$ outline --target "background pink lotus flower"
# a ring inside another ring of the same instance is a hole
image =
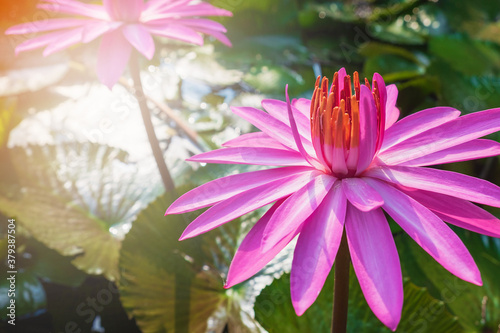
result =
[[[264,100],[261,105],[267,112],[247,107],[234,107],[233,112],[255,125],[261,132],[245,134],[224,144],[224,148],[194,156],[191,161],[210,163],[253,164],[282,167],[228,176],[209,182],[183,195],[167,209],[166,214],[177,214],[212,206],[189,225],[180,240],[199,235],[263,206],[274,203],[243,240],[231,264],[226,284],[228,288],[247,279],[259,271],[298,234],[291,272],[291,298],[297,314],[301,316],[317,297],[333,265],[345,229],[353,266],[366,300],[375,315],[388,327],[395,330],[400,320],[403,300],[402,275],[397,251],[384,211],[388,213],[417,243],[445,268],[462,279],[478,285],[482,284],[480,273],[467,248],[445,222],[476,232],[495,237],[500,237],[500,221],[471,202],[500,207],[500,187],[486,181],[457,173],[430,168],[426,166],[500,155],[500,143],[479,138],[500,129],[500,109],[491,109],[459,117],[461,112],[449,107],[439,107],[423,110],[398,121],[399,112],[395,105],[398,92],[394,84],[386,87],[381,76],[375,73],[371,86],[367,79],[362,86],[354,72],[354,94],[351,87],[351,79],[342,68],[334,77],[332,87],[328,89],[328,80],[317,81],[312,100],[302,99],[284,102],[276,100]]]
[[[203,45],[203,39],[200,33],[211,35],[226,45],[231,46],[230,42],[224,34],[227,30],[220,24],[212,20],[197,18],[201,16],[232,16],[231,12],[213,6],[207,3],[189,0],[152,0],[145,3],[143,0],[103,0],[103,5],[88,4],[75,0],[42,0],[38,8],[51,12],[81,16],[77,18],[55,18],[27,23],[14,26],[7,30],[6,34],[18,34],[47,33],[27,40],[16,47],[16,53],[45,47],[43,55],[46,56],[79,43],[88,43],[102,35],[102,39],[98,55],[97,72],[100,81],[109,87],[113,86],[118,80],[128,63],[133,47],[149,59],[153,57],[155,50],[155,46],[152,35],[161,36],[199,45]]]

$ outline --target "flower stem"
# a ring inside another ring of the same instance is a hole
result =
[[[344,230],[340,246],[335,260],[334,275],[334,299],[332,323],[332,333],[345,333],[347,325],[348,304],[349,292],[349,282],[350,256],[346,236],[346,231]]]
[[[130,66],[130,70],[134,85],[134,94],[139,104],[143,121],[145,126],[149,142],[164,185],[166,191],[169,192],[175,193],[175,185],[165,162],[163,154],[156,136],[150,113],[145,96],[140,78],[139,61],[136,51],[133,51],[131,57]]]

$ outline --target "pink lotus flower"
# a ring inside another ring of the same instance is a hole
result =
[[[457,173],[424,167],[431,165],[481,158],[500,154],[500,143],[478,138],[500,129],[500,109],[491,109],[459,117],[460,112],[450,107],[439,107],[423,110],[398,121],[399,111],[395,106],[398,92],[394,84],[387,87],[379,74],[374,75],[371,88],[368,80],[360,86],[358,75],[354,73],[354,95],[351,89],[351,79],[342,68],[334,77],[332,87],[328,89],[328,80],[317,81],[312,100],[300,99],[292,101],[264,100],[261,105],[267,112],[247,107],[234,107],[233,112],[255,125],[261,132],[245,134],[224,144],[225,148],[197,155],[189,160],[207,163],[255,164],[282,167],[228,176],[209,182],[183,195],[168,208],[166,214],[184,213],[208,206],[213,206],[193,221],[184,231],[181,240],[201,234],[263,206],[275,202],[243,240],[232,262],[225,287],[230,287],[247,279],[259,271],[298,234],[291,271],[291,298],[297,314],[301,315],[315,301],[334,263],[344,228],[354,269],[367,302],[374,313],[387,326],[394,331],[400,321],[403,299],[402,275],[397,251],[384,211],[388,213],[417,243],[445,268],[462,279],[478,285],[482,284],[480,273],[472,257],[462,242],[444,221],[472,231],[495,237],[500,237],[500,220],[468,201],[500,207],[500,187],[486,181]]]
[[[152,35],[161,36],[199,45],[203,45],[203,39],[200,33],[211,35],[226,45],[231,46],[230,42],[224,34],[226,30],[222,25],[212,20],[195,18],[201,16],[232,16],[231,12],[215,7],[207,3],[188,0],[151,0],[145,3],[141,0],[103,0],[103,5],[88,4],[75,0],[43,0],[37,7],[50,12],[82,16],[79,18],[55,18],[27,23],[14,26],[7,30],[5,34],[27,34],[43,32],[49,32],[40,36],[27,40],[16,47],[16,53],[45,47],[43,55],[46,56],[79,43],[88,43],[102,35],[102,39],[98,55],[97,72],[100,81],[110,88],[115,84],[124,70],[130,58],[132,46],[147,58],[152,60],[155,50],[155,46]]]

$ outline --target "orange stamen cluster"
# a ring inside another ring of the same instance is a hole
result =
[[[321,81],[319,75],[316,81],[315,88],[311,101],[310,117],[311,123],[311,134],[313,139],[319,140],[322,155],[326,163],[331,167],[332,163],[332,149],[343,149],[346,160],[350,150],[359,146],[360,118],[360,114],[359,105],[361,88],[358,73],[354,71],[353,78],[353,83],[354,89],[352,89],[351,77],[348,75],[343,78],[343,82],[339,82],[339,74],[335,72],[330,90],[328,87],[329,83],[325,76]],[[373,82],[373,91],[367,79],[365,79],[365,84],[372,92],[377,110],[380,111],[380,99],[378,89],[377,82]]]

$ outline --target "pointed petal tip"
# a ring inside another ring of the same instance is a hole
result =
[[[483,286],[483,282],[481,276],[480,276],[474,281],[472,281],[470,282],[478,286]]]
[[[392,331],[395,332],[399,324],[399,321],[394,324],[386,326]]]
[[[175,210],[175,206],[174,208],[172,204],[171,206],[166,209],[164,216],[176,214],[178,213]]]
[[[385,315],[383,318],[378,317],[379,320],[387,327],[392,331],[396,331],[401,319],[402,307],[401,305],[401,310],[394,316],[393,316],[390,314]]]
[[[476,265],[476,267],[473,268],[470,273],[471,273],[470,276],[466,277],[458,277],[460,278],[467,282],[471,283],[478,286],[482,286],[483,284],[483,283],[480,271],[479,270]]]
[[[189,234],[191,233],[186,233],[186,231],[184,231],[182,235],[179,237],[178,241],[182,241],[193,237],[195,237]]]
[[[300,317],[301,316],[303,315],[308,308],[308,306],[304,306],[303,302],[299,301],[293,301],[292,299],[292,302],[296,315]]]

